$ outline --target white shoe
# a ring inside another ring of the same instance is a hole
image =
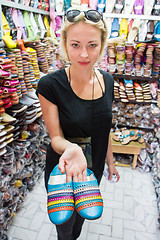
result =
[[[138,18],[136,19],[135,19],[132,25],[132,28],[128,35],[128,42],[131,43],[134,41],[138,33],[140,25],[140,19]]]
[[[27,92],[27,96],[35,100],[38,100],[38,98],[35,92],[35,90]]]
[[[144,15],[151,15],[152,10],[154,5],[155,0],[145,0],[144,3],[144,10],[143,11]]]
[[[29,17],[30,15],[30,19],[32,26],[32,27],[34,31],[34,35],[38,35],[36,34],[40,35],[40,30],[39,30],[35,20],[33,12],[30,12]]]
[[[124,14],[131,14],[131,13],[133,9],[134,1],[130,0],[125,0]]]
[[[47,32],[46,28],[45,27],[42,19],[42,15],[40,14],[38,14],[38,22],[40,26],[41,30],[41,38],[45,38],[44,37]]]
[[[139,28],[138,36],[138,40],[141,41],[145,41],[145,40],[147,33],[147,21],[145,20],[141,20],[141,24]]]
[[[111,30],[112,22],[111,18],[107,18],[103,20],[105,21],[107,28],[107,39],[109,39],[111,34]]]
[[[116,0],[106,0],[105,12],[108,13],[112,13],[116,2]]]
[[[63,12],[64,6],[64,1],[62,0],[55,0],[56,12]]]
[[[89,2],[89,6],[91,9],[95,9],[96,11],[97,7],[97,1],[93,0],[90,0]]]

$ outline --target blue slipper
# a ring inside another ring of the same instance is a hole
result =
[[[66,183],[66,175],[61,173],[59,169],[57,164],[52,171],[49,178],[48,183],[48,198],[47,202],[48,214],[51,222],[57,225],[63,224],[64,223],[68,220],[69,220],[73,213],[74,209],[74,201],[73,192],[72,181],[68,183]]]
[[[156,23],[154,30],[154,39],[157,39],[155,40],[160,41],[160,21]]]
[[[110,38],[115,38],[119,36],[119,22],[118,18],[114,18],[113,23],[112,21],[111,33]]]
[[[87,169],[87,177],[88,181],[82,182],[73,182],[73,186],[75,203],[76,210],[79,214],[82,217],[86,219],[92,220],[100,218],[102,214],[103,210],[103,202],[102,198],[98,184],[97,180],[94,175],[94,174],[91,170]]]

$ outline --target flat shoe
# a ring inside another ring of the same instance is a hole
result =
[[[88,181],[82,182],[73,182],[73,186],[75,203],[75,207],[80,216],[86,219],[92,220],[100,218],[102,214],[103,210],[103,201],[98,184],[97,180],[94,175],[94,174],[91,170],[87,169],[87,177]]]
[[[68,183],[66,183],[66,174],[62,174],[58,168],[57,164],[52,171],[49,178],[48,185],[48,198],[47,202],[48,214],[51,222],[57,225],[63,224],[64,223],[68,220],[69,220],[73,213],[74,209],[74,201],[73,192],[72,181]]]

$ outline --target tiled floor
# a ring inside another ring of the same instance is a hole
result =
[[[102,216],[100,219],[93,221],[86,220],[79,240],[155,240],[159,240],[159,233],[157,221],[158,213],[155,193],[150,173],[142,173],[137,170],[133,170],[129,168],[116,167],[119,171],[121,178],[119,182],[113,185],[103,178],[101,184],[101,190],[104,202],[104,211]],[[35,187],[33,191],[26,196],[23,206],[17,213],[7,233],[10,240],[56,240],[56,233],[54,225],[48,219],[46,208],[46,194],[45,192],[43,178],[41,178]]]

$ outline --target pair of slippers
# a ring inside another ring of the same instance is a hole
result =
[[[144,143],[144,140],[142,136],[138,130],[130,129],[132,130],[125,129],[123,130],[122,128],[122,131],[118,130],[115,131],[115,133],[112,138],[113,138],[113,140],[118,142],[120,141],[122,145],[126,145],[130,143],[128,142],[135,141],[139,141],[137,142],[141,144]]]
[[[48,196],[47,205],[49,218],[52,223],[59,225],[64,223],[69,220],[73,213],[75,208],[81,217],[91,220],[98,219],[102,215],[103,209],[103,202],[102,198],[97,181],[94,174],[91,170],[87,169],[87,181],[83,182],[75,182],[71,181],[66,183],[66,173],[62,174],[58,168],[57,164],[52,171],[49,178],[48,183]]]

